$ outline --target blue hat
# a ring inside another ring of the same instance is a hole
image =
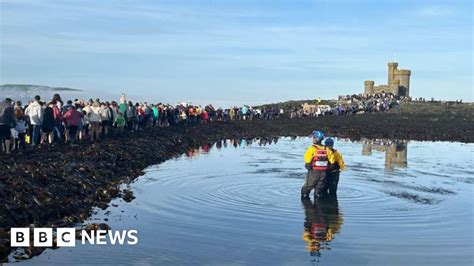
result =
[[[324,141],[324,145],[326,146],[333,147],[334,145],[334,139],[332,138],[328,138]]]
[[[312,134],[314,138],[320,141],[324,139],[324,133],[321,131],[313,131]]]

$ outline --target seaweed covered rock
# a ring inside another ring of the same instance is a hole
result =
[[[68,226],[83,222],[91,213],[93,207],[107,208],[112,198],[121,196],[127,203],[135,198],[130,190],[119,191],[119,185],[130,182],[142,174],[145,167],[165,161],[198,146],[207,145],[226,139],[249,139],[258,138],[262,141],[274,142],[281,136],[307,136],[315,129],[323,130],[329,135],[357,140],[361,138],[384,138],[414,140],[435,140],[469,142],[474,142],[474,119],[472,114],[450,114],[378,113],[372,114],[310,118],[223,122],[193,126],[182,125],[166,128],[154,128],[141,132],[127,133],[123,137],[106,139],[96,143],[85,142],[77,146],[58,145],[53,147],[9,155],[0,155],[0,252],[0,261],[5,261],[10,249],[7,242],[8,230],[12,227],[53,225],[58,226]],[[29,252],[36,255],[36,249]]]

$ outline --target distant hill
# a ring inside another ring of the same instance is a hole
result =
[[[73,99],[82,95],[86,92],[82,90],[64,87],[52,87],[39,85],[17,84],[5,84],[0,86],[0,101],[7,97],[12,99],[15,101],[20,101],[26,103],[32,99],[36,95],[40,95],[42,100],[46,101],[50,100],[55,93],[59,93],[63,99]]]
[[[57,92],[64,91],[81,91],[83,90],[64,87],[52,87],[39,85],[19,84],[2,84],[4,85],[0,85],[0,89],[1,91],[5,90],[9,90],[26,91],[59,91]]]

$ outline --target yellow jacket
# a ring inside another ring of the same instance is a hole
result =
[[[311,163],[316,153],[317,149],[325,149],[327,150],[328,158],[329,159],[332,154],[332,150],[323,145],[318,145],[314,144],[307,149],[304,155],[304,159],[305,163]]]
[[[345,168],[345,164],[341,153],[335,149],[329,148],[323,145],[313,145],[309,147],[308,148],[304,155],[304,159],[305,163],[311,163],[315,154],[317,149],[325,149],[327,150],[328,160],[330,164],[335,164],[336,162],[339,166],[340,170],[346,169]]]
[[[330,148],[327,149],[331,150],[331,154],[328,153],[328,160],[330,164],[338,164],[339,168],[341,171],[345,169],[345,163],[343,159],[342,154],[338,151],[334,149]]]

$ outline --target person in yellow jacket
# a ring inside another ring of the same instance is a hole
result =
[[[336,194],[338,185],[340,172],[346,168],[342,155],[338,150],[334,149],[334,140],[331,138],[327,138],[324,142],[325,145],[330,151],[328,158],[329,164],[328,170],[326,176],[326,188],[331,196]]]
[[[325,194],[324,191],[326,184],[326,174],[328,169],[329,163],[328,159],[331,155],[331,151],[325,147],[322,143],[324,136],[323,132],[319,131],[313,131],[313,145],[309,147],[306,151],[304,155],[305,167],[308,171],[306,176],[305,181],[301,189],[301,197],[305,198],[309,197],[310,193],[314,189],[315,198],[321,197]]]

